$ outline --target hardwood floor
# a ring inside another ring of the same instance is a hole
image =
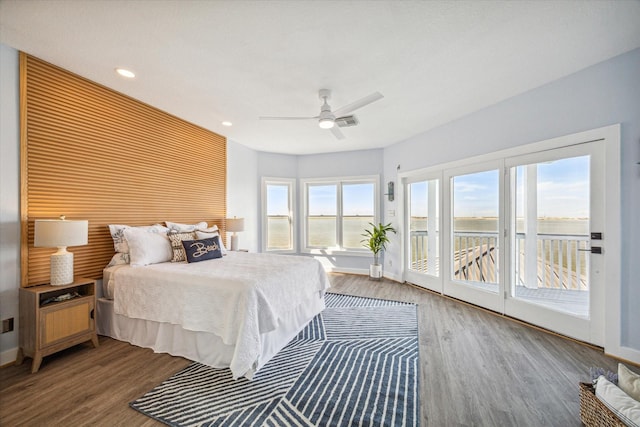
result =
[[[615,371],[618,362],[596,349],[535,329],[468,305],[442,297],[409,285],[388,281],[374,282],[363,276],[331,274],[332,292],[417,303],[420,335],[420,398],[422,426],[579,426],[578,382],[588,380],[589,367],[598,366]],[[30,374],[30,358],[22,366],[11,366],[0,370],[0,426],[66,425],[71,426],[156,426],[161,424],[129,408],[128,404],[188,364],[186,359],[153,352],[105,337],[100,337],[100,346],[94,350],[89,344],[80,345],[45,358],[38,373]]]

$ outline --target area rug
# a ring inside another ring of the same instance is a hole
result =
[[[306,328],[257,373],[252,381],[244,379],[233,380],[229,369],[216,369],[197,363],[193,363],[129,405],[146,415],[171,426],[413,426],[419,425],[418,372],[418,329],[415,305],[400,302],[331,294],[326,295],[327,308],[310,322]]]

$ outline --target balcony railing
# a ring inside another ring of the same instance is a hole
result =
[[[588,284],[587,278],[589,258],[587,250],[589,239],[588,235],[539,234],[537,236],[536,248],[537,252],[537,288],[546,288],[580,290],[588,290]],[[526,286],[525,269],[525,233],[517,233],[516,238],[516,251],[518,255],[515,259],[516,267],[516,286]]]
[[[539,234],[536,239],[537,253],[535,283],[528,287],[581,290],[587,290],[587,277],[589,257],[585,251],[590,236],[581,235]],[[466,232],[455,232],[453,238],[453,279],[489,283],[497,283],[499,270],[497,247],[498,233],[464,231]],[[411,270],[434,275],[439,275],[439,257],[437,245],[430,252],[428,247],[429,235],[427,231],[412,231],[410,244],[411,256]],[[514,273],[516,286],[526,286],[525,242],[525,233],[517,233],[515,242]]]

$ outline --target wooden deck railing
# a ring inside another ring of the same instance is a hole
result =
[[[582,290],[587,290],[588,253],[583,251],[587,248],[589,236],[583,235],[537,234],[537,268],[536,275],[537,283],[531,287]],[[453,279],[497,284],[499,271],[497,252],[498,232],[454,232]],[[411,256],[411,270],[436,275],[439,274],[439,257],[429,260],[428,231],[412,231],[410,244]],[[515,245],[515,270],[516,286],[525,286],[525,268],[524,233],[517,233]],[[432,252],[437,254],[437,248],[433,248]]]
[[[542,234],[538,233],[537,238],[537,278],[538,282],[537,287],[562,289],[587,290],[588,286],[587,278],[589,257],[586,251],[589,241],[589,235],[576,235]],[[524,286],[526,282],[524,272],[525,258],[524,241],[525,237],[524,233],[517,233],[516,238],[516,279],[516,285]]]

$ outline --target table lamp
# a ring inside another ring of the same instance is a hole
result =
[[[226,231],[234,233],[231,238],[231,242],[230,251],[238,251],[238,237],[236,232],[240,232],[244,230],[244,218],[239,218],[233,217],[235,218],[230,218],[226,219]]]
[[[64,215],[60,215],[60,219],[47,219],[35,220],[35,228],[34,247],[57,247],[59,250],[51,255],[50,274],[50,285],[57,286],[73,283],[74,279],[73,264],[73,253],[66,251],[67,246],[75,246],[86,245],[88,242],[88,220],[66,220]]]

